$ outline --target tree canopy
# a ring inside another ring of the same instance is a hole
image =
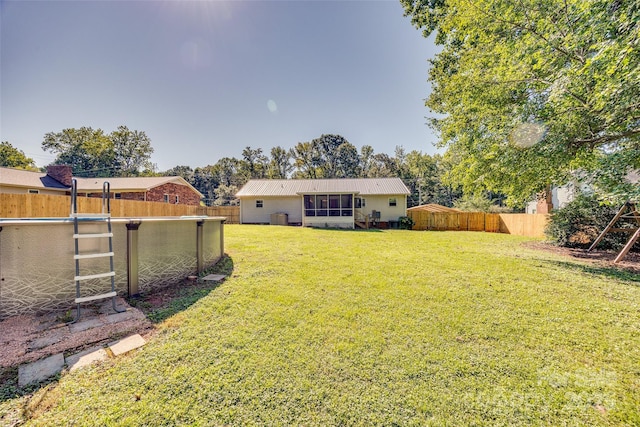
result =
[[[153,152],[150,140],[144,132],[135,130],[130,130],[125,126],[121,126],[110,134],[106,134],[100,129],[95,130],[90,127],[82,127],[78,129],[69,128],[57,133],[51,132],[46,134],[42,143],[42,148],[57,155],[54,164],[66,164],[71,166],[74,174],[81,176],[88,173],[92,176],[108,177],[113,176],[133,176],[141,174],[143,170],[151,167],[150,157]]]
[[[489,189],[507,194],[511,204],[521,204],[550,184],[565,184],[577,171],[590,178],[603,195],[622,198],[640,196],[638,186],[625,186],[623,176],[640,167],[640,8],[635,0],[600,1],[594,0],[401,0],[407,14],[427,37],[435,32],[435,41],[443,48],[431,62],[429,74],[432,90],[425,104],[435,113],[429,124],[439,133],[441,145],[448,148],[446,156],[453,165],[450,177],[469,191]]]
[[[22,169],[37,169],[34,160],[26,156],[24,152],[14,147],[7,141],[0,142],[0,167],[10,167]]]

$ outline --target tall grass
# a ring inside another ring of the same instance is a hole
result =
[[[640,425],[640,289],[636,278],[607,268],[592,270],[582,264],[523,247],[524,238],[487,233],[387,231],[363,232],[264,226],[226,226],[226,249],[235,267],[230,278],[195,304],[159,324],[160,334],[142,349],[91,369],[63,375],[56,387],[41,391],[32,400],[28,414],[33,425],[536,425]]]

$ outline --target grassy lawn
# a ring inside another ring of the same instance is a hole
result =
[[[38,391],[24,407],[30,423],[48,425],[438,425],[640,425],[640,278],[613,269],[599,268],[522,246],[527,239],[489,233],[384,231],[368,232],[306,229],[289,227],[228,225],[225,230],[226,250],[234,265],[231,277],[193,304],[157,324],[161,332],[142,349],[93,368],[63,375],[58,382]]]

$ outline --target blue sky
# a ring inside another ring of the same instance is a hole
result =
[[[437,49],[411,25],[398,1],[75,1],[1,1],[1,49],[0,136],[44,166],[55,158],[40,148],[45,133],[87,126],[111,132],[121,125],[147,133],[155,150],[152,159],[160,171],[179,165],[206,166],[225,156],[240,158],[243,147],[262,148],[266,154],[276,145],[288,148],[328,133],[340,134],[358,148],[370,144],[376,153],[393,154],[395,146],[434,154],[435,137],[425,123],[428,61]]]

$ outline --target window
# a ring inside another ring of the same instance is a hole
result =
[[[176,195],[175,198],[175,204],[179,204],[179,195]]]
[[[353,216],[353,198],[351,194],[342,194],[340,197],[341,216]]]
[[[117,199],[122,199],[122,194],[120,193],[114,193],[114,198]]]
[[[263,208],[263,200],[256,200],[256,208]]]
[[[357,197],[355,199],[355,208],[357,208],[357,209],[366,207],[366,203],[365,198]]]
[[[328,216],[328,195],[316,195],[316,216]]]
[[[394,207],[397,206],[397,202],[396,198],[389,198],[389,205],[390,207]]]
[[[316,216],[353,216],[353,198],[352,194],[324,194],[322,195],[305,195],[303,199],[305,216],[311,217]]]
[[[315,216],[315,196],[309,195],[305,195],[304,198],[304,204],[305,216]]]
[[[38,194],[41,192],[37,189],[29,189],[28,192],[28,194]]]
[[[168,194],[164,194],[164,198],[163,198],[165,203],[169,203],[169,196]]]
[[[340,195],[329,195],[329,216],[340,216]]]

